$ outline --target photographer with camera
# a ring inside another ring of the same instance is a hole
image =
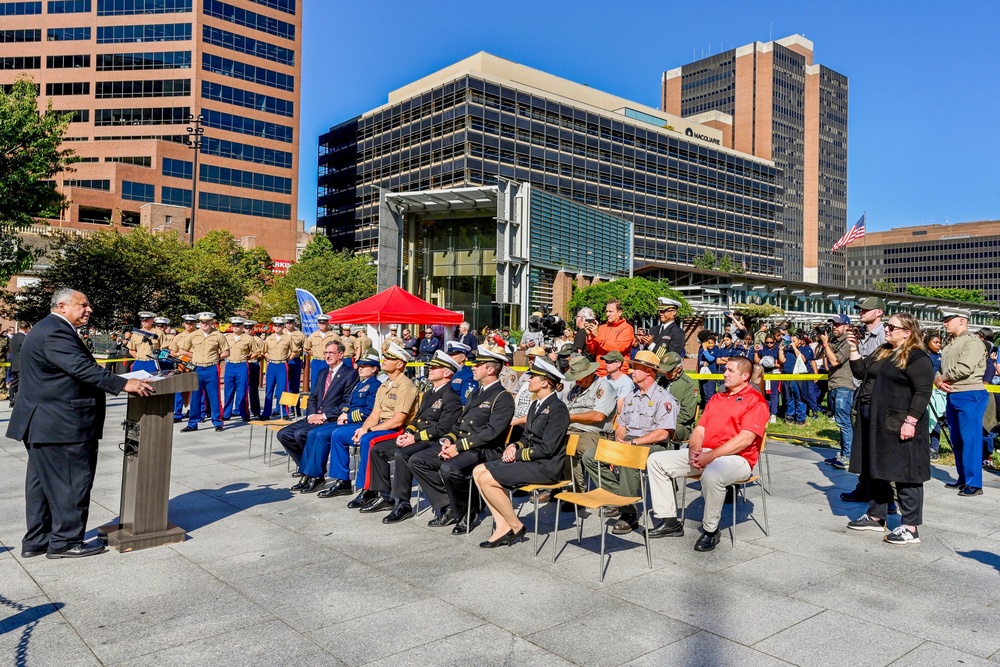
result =
[[[826,459],[826,463],[838,469],[846,470],[849,464],[853,440],[852,408],[854,400],[854,377],[848,362],[850,358],[850,343],[847,335],[850,327],[850,318],[844,314],[839,314],[828,320],[833,330],[828,332],[825,326],[819,336],[823,356],[826,360],[829,388],[829,403],[834,413],[834,420],[840,431],[840,453],[836,456]]]
[[[518,347],[523,350],[535,347],[544,347],[544,333],[542,329],[542,323],[543,313],[539,311],[535,311],[529,316],[527,329],[523,334]]]

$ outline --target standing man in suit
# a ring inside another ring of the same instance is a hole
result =
[[[344,347],[341,342],[330,340],[324,348],[325,363],[310,391],[305,418],[284,427],[276,433],[278,440],[298,466],[310,432],[318,426],[336,423],[358,377],[358,372],[343,363]]]
[[[12,413],[6,436],[25,443],[28,455],[25,489],[27,531],[22,542],[22,557],[27,558],[44,554],[49,558],[67,558],[91,556],[105,551],[103,544],[89,545],[83,541],[89,512],[90,496],[96,470],[99,438],[102,434],[105,416],[105,392],[117,395],[124,391],[142,396],[154,393],[148,381],[123,379],[98,365],[83,343],[76,328],[86,325],[93,311],[86,295],[64,287],[57,290],[51,299],[51,313],[38,324],[33,335],[25,340],[22,350],[24,361],[21,394]]]
[[[21,321],[18,325],[19,331],[14,334],[10,340],[10,362],[11,378],[9,386],[9,403],[10,407],[14,407],[16,395],[19,389],[20,363],[21,350],[27,335],[31,327],[27,322]]]

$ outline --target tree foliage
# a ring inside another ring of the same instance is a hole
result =
[[[721,272],[741,274],[747,271],[742,265],[737,265],[734,260],[729,254],[725,254],[720,258],[715,255],[712,251],[706,250],[703,254],[696,258],[694,262],[694,266],[699,269],[720,271]]]
[[[72,114],[53,113],[51,99],[44,114],[38,113],[36,85],[28,78],[21,78],[14,83],[9,92],[0,91],[0,280],[5,283],[11,276],[30,268],[34,259],[32,252],[23,242],[18,232],[37,218],[57,218],[65,200],[49,180],[74,161],[72,151],[60,149],[62,138],[69,125]]]
[[[784,314],[784,309],[770,304],[743,304],[745,305],[734,306],[733,311],[743,317],[746,324],[750,326],[752,321],[776,316]]]
[[[982,290],[958,288],[940,288],[924,287],[914,284],[907,284],[905,288],[905,292],[910,295],[973,303],[986,303]]]
[[[270,258],[263,249],[244,250],[227,231],[213,231],[190,248],[175,232],[154,235],[142,226],[124,234],[118,227],[85,236],[57,234],[47,253],[49,265],[39,276],[39,282],[18,293],[7,292],[3,296],[0,312],[8,318],[37,321],[48,313],[50,297],[58,287],[69,287],[86,293],[95,311],[90,323],[98,329],[107,330],[135,325],[138,311],[149,310],[168,316],[176,323],[182,314],[210,310],[221,319],[246,310],[248,297],[267,279],[263,276],[271,267]]]
[[[892,280],[885,277],[883,277],[876,280],[872,283],[872,289],[878,291],[892,293],[898,292],[898,287]]]
[[[373,295],[377,285],[377,269],[366,256],[356,256],[345,250],[336,252],[326,235],[317,234],[304,250],[298,262],[289,267],[287,274],[276,278],[274,282],[264,293],[253,313],[256,319],[262,320],[284,313],[298,311],[295,288],[306,289],[316,297],[324,311],[341,308]]]
[[[654,281],[639,277],[633,278],[622,278],[589,286],[575,291],[567,306],[568,313],[572,314],[584,307],[590,307],[600,316],[609,300],[616,299],[621,302],[625,318],[632,322],[646,318],[653,318],[657,316],[657,297],[668,297],[676,300],[682,304],[678,311],[681,316],[691,315],[693,311],[679,292],[671,288],[666,280]]]

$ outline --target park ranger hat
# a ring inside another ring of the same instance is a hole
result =
[[[546,356],[546,352],[544,348],[540,346],[535,346],[526,350],[526,355],[530,357],[536,356]]]
[[[971,311],[965,309],[954,307],[939,307],[942,314],[942,322],[946,322],[955,317],[961,317],[968,320],[971,316]]]
[[[328,315],[322,314],[324,315],[317,315],[316,319],[318,323],[319,322],[329,322],[330,318]]]
[[[604,361],[608,363],[617,362],[624,362],[624,357],[621,352],[616,350],[612,350],[601,357]]]
[[[567,357],[572,355],[575,351],[572,343],[566,343],[560,347],[556,355],[562,357]]]
[[[670,309],[678,309],[682,305],[678,301],[665,297],[658,297],[657,301],[658,303],[658,310],[662,311]]]
[[[506,364],[508,360],[506,356],[497,352],[485,345],[479,345],[476,352],[477,362],[496,361]]]
[[[386,349],[383,356],[388,359],[393,359],[402,361],[408,363],[413,361],[413,357],[404,349],[396,343],[390,343]]]
[[[439,349],[435,351],[435,353],[431,360],[427,364],[428,367],[436,367],[445,368],[452,371],[453,373],[457,373],[461,368],[461,364],[450,357]]]
[[[664,374],[670,373],[678,367],[683,362],[679,354],[675,352],[668,352],[663,358],[659,366],[659,371]]]
[[[654,374],[659,371],[660,365],[660,359],[654,352],[647,350],[640,350],[631,361],[634,366],[642,366],[653,371]]]
[[[139,319],[143,320],[144,319],[152,319],[156,317],[155,313],[147,311],[140,311],[138,314]]]
[[[198,313],[197,317],[199,321],[213,321],[216,317],[215,313],[205,311]]]
[[[356,361],[356,365],[361,366],[371,366],[380,369],[380,360],[377,354],[368,354],[363,356]]]
[[[597,371],[600,365],[598,362],[592,362],[585,356],[580,355],[572,358],[567,371],[565,374],[565,379],[574,382],[590,375]]]
[[[277,316],[272,318],[271,322],[274,324],[280,325],[284,325],[285,321],[283,317],[279,316]]]
[[[235,325],[243,326],[246,324],[246,320],[244,318],[236,316],[229,319],[230,324]]]
[[[184,314],[181,318],[183,322],[197,322],[197,316],[193,314]]]
[[[884,313],[887,309],[887,306],[884,300],[878,297],[868,297],[856,305],[856,308],[863,311],[881,309]]]
[[[170,325],[170,319],[166,317],[155,317],[154,320],[154,324],[159,325]]]
[[[532,375],[547,377],[557,384],[562,382],[566,377],[556,369],[550,362],[546,361],[541,357],[536,357],[527,372]]]
[[[447,350],[447,354],[465,354],[467,357],[471,351],[471,347],[463,343],[456,341],[449,341],[446,346]]]

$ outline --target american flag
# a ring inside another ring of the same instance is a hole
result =
[[[834,252],[856,240],[865,236],[865,231],[866,221],[865,223],[866,214],[863,214],[862,216],[854,226],[832,246],[831,252]]]

